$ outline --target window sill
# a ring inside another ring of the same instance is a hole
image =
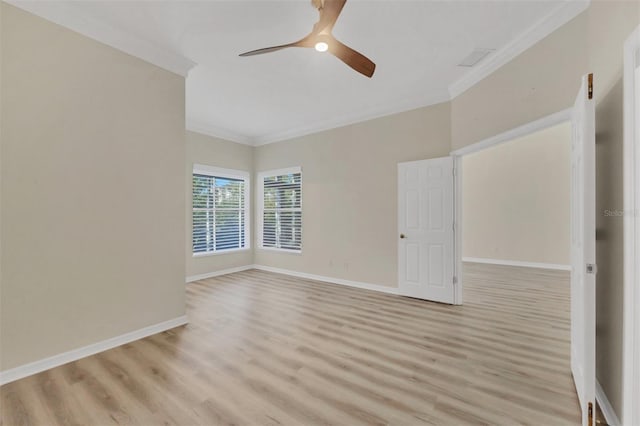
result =
[[[288,254],[300,255],[302,254],[302,250],[296,250],[286,249],[267,247],[259,247],[259,251],[260,250],[271,252],[285,253]]]
[[[219,251],[209,252],[197,253],[193,253],[192,256],[194,258],[199,258],[203,257],[216,256],[230,254],[234,254],[246,252],[250,252],[252,248],[246,247],[248,248],[234,249],[230,249]]]

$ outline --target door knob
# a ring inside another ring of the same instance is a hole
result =
[[[405,239],[405,234],[402,234],[401,232],[400,237],[401,239]]]

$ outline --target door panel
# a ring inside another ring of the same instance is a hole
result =
[[[571,188],[571,368],[582,412],[582,425],[593,426],[595,419],[595,277],[596,270],[595,257],[595,106],[592,97],[592,75],[583,77],[582,84],[574,105],[572,119]]]
[[[406,224],[407,228],[414,229],[419,228],[419,194],[417,190],[412,190],[407,192],[406,197],[407,202],[406,211]]]
[[[454,197],[453,158],[442,158],[404,163],[398,164],[398,178],[399,198],[398,202],[399,234],[399,290],[402,295],[446,303],[454,303],[454,286],[453,282],[454,268]]]
[[[446,269],[445,266],[444,257],[445,257],[443,245],[435,244],[430,246],[430,250],[428,258],[429,262],[428,272],[429,276],[428,282],[430,286],[436,286],[441,287],[445,285],[443,273]]]
[[[446,201],[443,192],[442,188],[431,188],[428,193],[429,195],[428,201],[429,209],[429,213],[428,217],[429,221],[429,231],[444,231],[443,227],[444,221],[443,215]]]
[[[419,272],[420,258],[420,248],[419,244],[415,243],[406,243],[406,255],[407,259],[406,264],[407,271],[406,280],[413,283],[418,283],[420,274]]]

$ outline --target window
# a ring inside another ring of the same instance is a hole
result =
[[[249,248],[248,218],[249,214],[249,176],[247,172],[223,169],[200,165],[194,165],[193,172],[192,200],[193,208],[192,219],[192,248],[194,256]]]
[[[301,168],[293,168],[259,173],[260,195],[261,202],[260,221],[261,226],[260,233],[260,247],[266,249],[274,249],[295,252],[300,252],[302,247],[302,214],[301,201],[302,197]]]

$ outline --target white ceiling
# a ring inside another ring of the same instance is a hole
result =
[[[186,85],[186,113],[189,128],[240,142],[260,144],[444,101],[462,91],[584,9],[585,1],[532,0],[490,1],[387,1],[348,0],[334,30],[334,36],[364,54],[377,64],[375,75],[369,79],[357,73],[332,56],[309,49],[294,48],[259,56],[240,58],[237,54],[250,50],[294,41],[309,33],[318,15],[308,0],[286,1],[87,1],[24,2],[13,0],[13,4],[67,26],[110,44],[135,54],[146,49],[140,56],[160,64],[173,56],[187,58],[196,64],[189,72]],[[491,48],[497,50],[472,69],[456,65],[475,48]]]

